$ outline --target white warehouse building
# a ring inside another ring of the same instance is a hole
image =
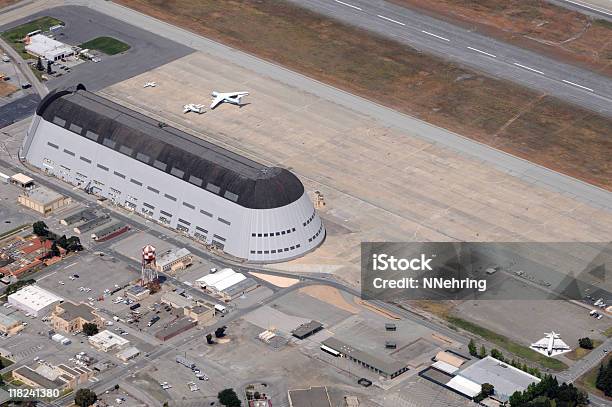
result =
[[[254,262],[280,262],[299,257],[319,246],[325,238],[325,228],[300,180],[288,170],[276,167],[268,167],[172,127],[87,91],[80,84],[76,90],[57,90],[48,94],[40,103],[21,149],[21,156],[31,164],[46,172],[168,226],[190,235],[235,257]]]
[[[22,288],[16,292],[8,296],[8,303],[25,313],[32,315],[36,317],[43,316],[52,312],[56,305],[64,301],[64,299],[36,285],[29,285]]]

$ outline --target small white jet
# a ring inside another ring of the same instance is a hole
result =
[[[212,95],[213,100],[210,106],[211,110],[212,109],[216,108],[219,104],[224,103],[228,103],[237,105],[241,107],[242,106],[241,101],[242,97],[250,95],[245,91],[236,92],[222,93],[213,90]]]
[[[566,344],[560,339],[560,335],[553,331],[549,333],[545,333],[545,337],[541,339],[535,343],[531,344],[530,348],[546,356],[550,357],[559,355],[571,351],[570,347]]]
[[[199,114],[201,114],[205,112],[204,105],[202,104],[187,104],[183,106],[183,113],[187,113],[192,112]]]
[[[144,88],[152,87],[156,87],[157,85],[157,83],[155,82],[146,82],[143,87]]]

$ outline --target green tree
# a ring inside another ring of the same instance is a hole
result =
[[[49,257],[58,257],[61,255],[60,251],[56,242],[53,242],[48,254]]]
[[[238,397],[236,393],[233,388],[225,389],[218,393],[219,402],[223,405],[227,407],[241,407],[241,401]]]
[[[599,370],[596,380],[596,387],[604,392],[605,396],[612,396],[612,359],[610,359],[607,365],[601,364]]]
[[[579,345],[581,348],[588,349],[593,349],[594,346],[592,341],[589,337],[579,338]]]
[[[494,391],[494,387],[492,384],[488,383],[483,383],[481,386],[481,393],[486,396],[488,396],[493,395]]]
[[[82,244],[81,246],[80,239],[76,236],[71,236],[71,237],[67,239],[66,245],[66,250],[69,252],[73,252],[82,251],[83,249]]]
[[[61,237],[56,240],[57,245],[62,248],[65,249],[67,249],[67,239],[65,235],[62,235]]]
[[[98,327],[96,324],[92,323],[85,323],[83,326],[83,333],[84,331],[85,335],[90,336],[96,335],[99,331]]]
[[[36,68],[39,71],[43,71],[44,69],[43,62],[42,64],[42,60],[39,56],[37,61]]]
[[[490,350],[490,355],[494,358],[501,361],[504,361],[504,358],[502,352],[495,348],[494,348]]]
[[[470,341],[468,345],[468,349],[471,356],[477,356],[477,348],[475,343],[473,339],[470,339]]]
[[[38,236],[40,237],[44,237],[48,236],[49,232],[47,225],[42,221],[37,221],[32,225],[33,227],[33,233]]]
[[[89,389],[84,388],[78,390],[75,394],[75,404],[80,407],[87,407],[93,405],[97,400],[97,394]]]
[[[485,346],[483,345],[481,345],[478,355],[479,358],[485,358],[487,356],[487,352]]]

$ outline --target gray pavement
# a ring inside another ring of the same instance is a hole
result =
[[[575,10],[590,16],[607,20],[612,21],[612,0],[549,0],[549,2],[559,5],[572,10]]]
[[[183,44],[172,41],[145,30],[118,20],[96,11],[88,7],[76,6],[64,6],[49,9],[12,22],[0,28],[0,32],[42,16],[52,16],[64,22],[66,27],[55,32],[57,39],[71,45],[78,45],[89,40],[102,36],[109,36],[127,43],[131,48],[124,53],[111,56],[102,55],[99,63],[88,62],[74,67],[71,72],[60,77],[49,80],[46,84],[49,89],[72,86],[82,82],[88,90],[95,91],[148,71],[191,53],[193,50]]]
[[[35,111],[36,107],[40,101],[40,96],[37,94],[29,94],[6,104],[0,107],[0,128],[5,127],[24,119],[30,116]]]
[[[410,9],[395,5],[383,0],[351,0],[347,1],[325,0],[289,0],[306,8],[349,24],[371,31],[415,48],[467,66],[495,77],[505,79],[539,91],[607,116],[612,118],[612,79],[589,70],[561,62],[538,54],[491,38],[481,34],[472,29],[463,28],[431,17]]]
[[[118,19],[148,30],[158,35],[207,53],[220,59],[220,63],[226,60],[237,65],[247,67],[259,74],[271,77],[278,81],[344,106],[387,125],[429,141],[436,143],[481,161],[530,183],[538,185],[590,204],[596,207],[612,210],[612,196],[610,192],[519,158],[404,114],[304,76],[277,65],[237,50],[135,11],[109,2],[91,2],[90,7]],[[81,0],[80,3],[87,4],[87,0]],[[607,104],[612,110],[612,102]]]

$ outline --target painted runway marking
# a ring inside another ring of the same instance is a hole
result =
[[[377,17],[402,26],[405,26],[406,24],[392,19],[381,15],[377,15]]]
[[[523,65],[519,63],[514,63],[514,65],[522,68],[539,74],[544,75],[544,73],[543,72],[525,65]]]
[[[421,32],[427,35],[429,35],[437,38],[447,42],[451,42],[450,41],[449,39],[435,34],[424,30],[421,30]]]
[[[76,263],[73,263],[63,268],[66,269],[67,269],[77,264],[78,264],[78,262],[74,262]]]
[[[569,81],[565,80],[563,80],[561,81],[567,84],[581,88],[591,92],[594,92],[594,90],[585,86]]]
[[[38,281],[40,281],[55,274],[56,274],[57,271],[55,271],[38,279]]]
[[[474,51],[491,57],[496,58],[496,55],[486,52],[476,48],[470,47],[468,46],[467,48]]]
[[[362,11],[362,8],[358,7],[348,3],[346,3],[342,1],[338,0],[334,0],[335,2],[340,4],[357,10]]]

